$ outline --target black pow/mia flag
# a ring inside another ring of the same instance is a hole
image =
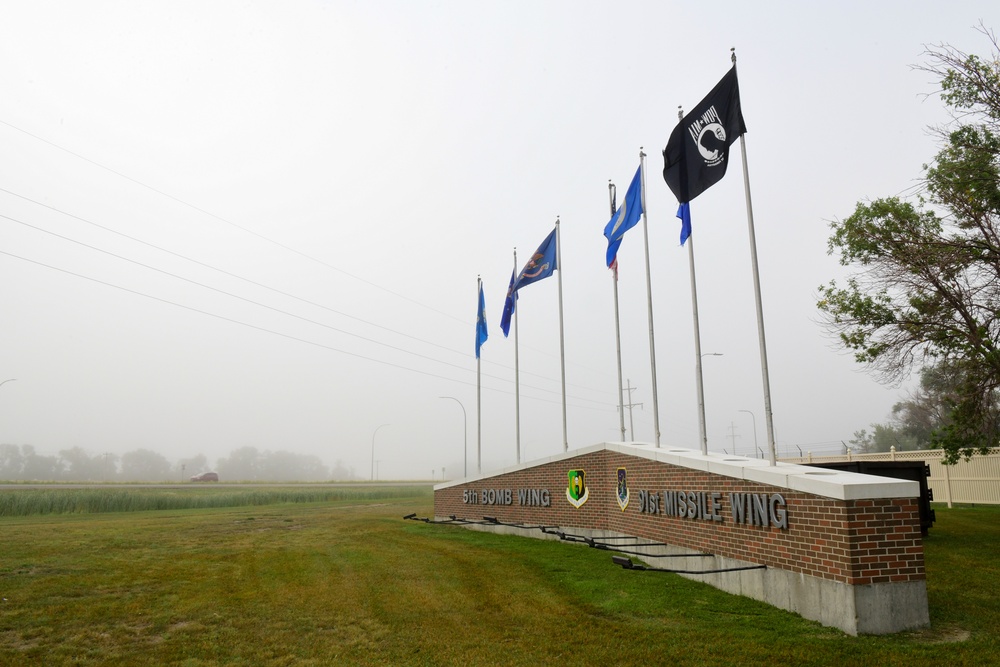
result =
[[[664,152],[664,179],[681,204],[689,202],[724,177],[729,160],[729,146],[747,130],[741,112],[737,74],[735,64],[730,70],[701,102],[682,118],[671,134]]]

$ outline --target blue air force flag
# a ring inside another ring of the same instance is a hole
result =
[[[505,338],[509,336],[509,332],[511,319],[515,309],[517,294],[516,296],[515,283],[516,277],[515,268],[512,272],[500,324],[501,330],[503,331]]]
[[[486,318],[484,294],[481,282],[479,286],[478,305],[478,315],[476,329],[476,357],[479,358],[481,346],[488,340],[488,334]]]
[[[625,232],[635,226],[638,222],[642,213],[641,170],[640,164],[629,187],[623,202],[604,229],[604,234],[608,240],[606,259],[607,266],[611,267],[615,260]]]
[[[690,202],[684,202],[679,205],[676,215],[681,221],[680,244],[682,247],[691,234]]]

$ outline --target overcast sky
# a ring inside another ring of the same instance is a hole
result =
[[[778,454],[834,453],[859,429],[883,420],[909,387],[880,386],[824,333],[815,304],[818,285],[845,274],[826,250],[829,221],[849,215],[859,200],[912,193],[936,146],[926,127],[947,120],[931,77],[913,70],[927,44],[948,42],[970,52],[988,52],[976,23],[997,27],[993,2],[411,2],[31,2],[0,4],[0,380],[17,379],[0,387],[0,443],[31,444],[43,455],[78,446],[95,454],[151,448],[173,460],[202,453],[212,461],[241,446],[312,453],[370,476],[373,438],[381,478],[455,477],[463,471],[462,407],[467,412],[470,474],[476,464],[475,279],[483,278],[490,336],[482,351],[482,456],[485,471],[515,463],[514,344],[498,327],[516,246],[521,264],[561,218],[569,447],[619,439],[612,278],[604,263],[609,178],[623,194],[645,148],[649,242],[662,445],[699,448],[688,252],[679,246],[676,201],[662,179],[662,151],[681,106],[692,108],[729,69],[730,47],[737,48]],[[692,203],[702,345],[704,372],[709,448],[747,454],[767,444],[742,171],[735,146],[729,174]],[[562,452],[557,278],[526,286],[519,301],[522,459],[529,460]],[[642,226],[627,233],[619,253],[623,369],[633,387],[635,440],[652,442],[653,420]]]

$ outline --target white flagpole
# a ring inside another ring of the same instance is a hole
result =
[[[481,474],[481,415],[481,355],[477,353],[477,473]],[[479,296],[482,291],[482,283],[481,276],[477,276],[477,306],[479,302]],[[478,316],[482,316],[481,312]]]
[[[618,405],[621,437],[623,443],[626,439],[626,435],[624,417],[624,398],[622,376],[619,306],[618,281],[617,258],[612,263],[614,295],[614,305],[617,361],[618,379],[619,407]],[[609,179],[609,201],[612,219],[616,214],[615,198],[615,186]]]
[[[560,224],[559,216],[558,215],[555,223],[556,235],[556,263],[558,275],[558,288],[560,348],[561,370],[562,398],[562,412],[563,444],[564,452],[568,450],[567,419],[565,366],[564,334],[563,313],[563,296],[562,277],[563,271],[561,255]]]
[[[699,415],[699,430],[701,451],[703,455],[707,455],[708,451],[706,418],[703,380],[702,357],[700,339],[700,325],[697,296],[695,262],[693,244],[693,228],[687,240],[689,256],[689,267],[693,316],[696,367],[696,385]],[[683,121],[683,108],[678,109],[678,119]]]
[[[660,436],[655,355],[653,313],[651,290],[651,283],[649,249],[647,210],[645,195],[645,155],[641,146],[640,151],[641,183],[642,214],[643,223],[647,290],[649,336],[652,382],[653,420],[654,418],[655,446],[660,448]]]
[[[776,453],[770,391],[762,302],[752,207],[751,195],[745,144],[745,135],[740,134],[740,139],[749,235],[757,317],[764,398],[764,406],[769,448],[769,462],[771,466],[776,465]],[[736,63],[735,49],[732,49],[732,62],[735,69]]]
[[[696,367],[696,383],[699,413],[699,423],[700,443],[702,454],[707,455],[708,451],[704,392],[703,385],[702,356],[701,352],[699,319],[695,272],[695,265],[693,245],[693,230],[687,240],[689,255],[690,279],[691,285],[694,331]]]
[[[520,464],[521,459],[520,442],[519,392],[519,363],[518,340],[518,321],[516,305],[516,290],[510,295],[513,300],[512,311],[512,318],[514,323],[515,341],[515,421],[516,447],[516,463]],[[517,263],[516,246],[514,249],[514,265],[515,279],[516,281]]]

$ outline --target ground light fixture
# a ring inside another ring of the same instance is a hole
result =
[[[592,548],[615,551],[622,553],[631,553],[644,558],[711,558],[715,556],[709,553],[652,554],[633,550],[628,547],[664,547],[664,543],[639,542],[641,538],[630,536],[609,537],[596,539],[588,536],[569,534],[548,526],[504,522],[493,516],[483,516],[482,520],[460,519],[451,514],[447,520],[438,520],[427,517],[418,517],[414,512],[401,517],[405,520],[412,520],[430,524],[461,526],[473,525],[510,527],[525,530],[538,530],[546,534],[558,536],[560,540],[573,543],[582,543]],[[635,563],[623,555],[612,555],[613,563],[629,570],[662,572],[682,574],[701,575],[760,569],[767,569],[766,565],[753,565],[701,570],[670,569],[649,567]],[[614,543],[609,540],[625,540],[633,543]]]
[[[624,569],[646,569],[642,566],[637,566],[630,558],[623,556],[619,556],[615,555],[611,557],[613,563],[620,566]]]

